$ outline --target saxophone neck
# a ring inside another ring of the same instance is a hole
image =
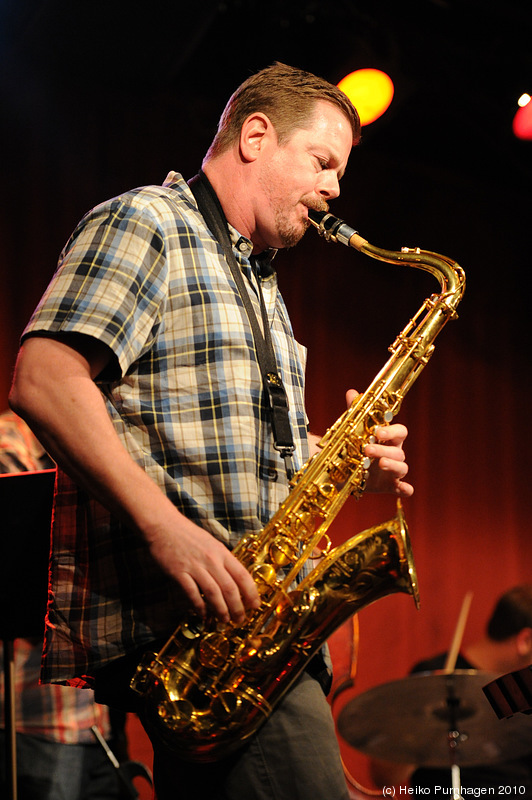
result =
[[[428,272],[438,279],[441,289],[440,299],[450,308],[455,310],[462,298],[465,290],[465,273],[458,263],[446,256],[435,252],[421,249],[417,247],[412,248],[404,247],[399,251],[386,250],[372,245],[365,241],[359,250],[375,259],[389,263],[405,265]]]
[[[342,220],[328,213],[309,209],[308,213],[309,221],[327,241],[337,242],[353,248],[373,258],[384,262],[409,266],[429,272],[439,280],[442,292],[447,305],[454,310],[462,298],[465,288],[465,274],[463,270],[455,261],[444,255],[416,247],[412,248],[404,247],[397,251],[387,250],[371,244],[365,239],[353,228]]]

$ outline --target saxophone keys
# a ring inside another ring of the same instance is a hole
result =
[[[186,640],[194,640],[200,636],[204,627],[204,621],[202,618],[193,616],[192,618],[182,624],[177,632]]]
[[[212,711],[218,722],[227,724],[227,722],[231,721],[238,717],[242,707],[242,701],[237,693],[229,691],[225,691],[218,694],[212,703]]]
[[[270,556],[274,564],[279,568],[283,567],[294,562],[298,554],[297,546],[290,538],[282,536],[278,536],[272,543],[269,550]]]
[[[194,719],[195,713],[193,705],[187,700],[182,700],[174,701],[170,699],[162,701],[157,705],[157,712],[159,717],[169,729],[175,732],[180,732],[189,729],[194,723]]]
[[[219,632],[214,631],[209,633],[202,638],[198,650],[198,657],[202,666],[212,669],[219,669],[226,664],[230,651],[230,643],[227,636]]]
[[[312,586],[303,590],[296,589],[292,591],[284,598],[279,602],[275,609],[275,618],[284,628],[287,634],[291,633],[293,626],[297,624],[301,618],[305,617],[312,611],[320,592]]]
[[[264,668],[264,664],[273,659],[279,652],[279,647],[275,642],[273,638],[265,634],[257,636],[249,637],[244,644],[239,654],[238,663],[241,669],[248,674],[260,674]]]
[[[251,573],[258,589],[259,595],[265,594],[276,583],[277,575],[275,568],[271,564],[263,563],[255,566]]]

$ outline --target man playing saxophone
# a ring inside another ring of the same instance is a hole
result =
[[[94,686],[102,701],[139,711],[128,684],[143,651],[166,639],[186,608],[237,624],[260,603],[256,583],[231,551],[245,534],[260,531],[288,493],[288,474],[305,463],[315,445],[309,436],[304,404],[304,350],[294,339],[271,260],[276,250],[295,246],[308,227],[308,209],[323,210],[337,196],[352,146],[360,139],[359,115],[339,89],[310,74],[277,63],[246,80],[229,100],[195,186],[171,171],[163,185],[135,189],[96,207],[84,217],[62,252],[58,270],[23,335],[10,401],[60,466],[56,495],[43,681]],[[347,793],[329,708],[319,683],[306,671],[261,729],[235,756],[199,766],[179,760],[154,736],[154,782],[159,800],[181,797],[345,800]],[[411,496],[403,450],[406,428],[395,424],[381,427],[365,454],[373,460],[368,489]],[[251,330],[253,314],[271,346],[287,402],[289,438],[273,432],[269,406],[279,398],[275,385],[269,403]],[[197,181],[223,231],[218,241],[198,209]],[[230,252],[224,257],[222,237],[228,235]]]

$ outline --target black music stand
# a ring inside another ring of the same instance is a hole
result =
[[[4,653],[4,683],[6,751],[6,777],[11,800],[17,799],[16,772],[16,726],[14,700],[14,639],[19,638],[43,637],[46,606],[51,517],[55,469],[41,471],[0,475],[0,637],[3,641]]]

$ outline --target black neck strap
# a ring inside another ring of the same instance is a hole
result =
[[[271,336],[268,317],[259,278],[257,282],[263,326],[262,332],[250,299],[241,270],[233,251],[226,218],[217,196],[205,174],[202,171],[188,182],[203,218],[210,230],[224,250],[224,254],[238,289],[252,329],[258,361],[269,406],[275,448],[284,459],[288,478],[293,476],[292,455],[295,449],[289,420],[287,395],[277,367]]]

